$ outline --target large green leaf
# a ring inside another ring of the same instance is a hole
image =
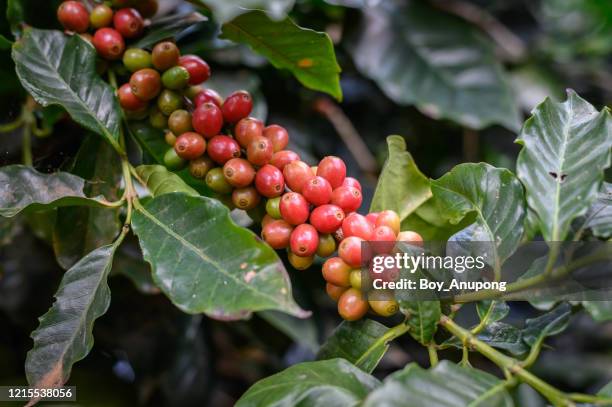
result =
[[[495,322],[490,324],[478,335],[478,339],[496,348],[506,350],[515,355],[520,355],[525,353],[529,348],[523,343],[523,332],[519,329],[511,325],[501,322]]]
[[[58,104],[65,108],[74,120],[85,127],[105,137],[116,149],[120,149],[118,143],[121,121],[121,114],[119,105],[112,87],[102,80],[96,71],[96,52],[92,45],[77,35],[69,37],[58,31],[31,29],[26,30],[23,37],[14,44],[12,55],[16,65],[16,71],[23,86],[42,106]]]
[[[43,209],[50,206],[55,207],[75,205],[87,205],[98,206],[103,199],[102,197],[94,198],[88,198],[84,192],[85,180],[75,175],[63,172],[48,174],[39,173],[31,167],[20,165],[13,165],[0,168],[0,216],[9,217],[14,216],[26,208],[36,210]]]
[[[222,26],[222,36],[235,42],[248,44],[256,52],[267,58],[277,69],[288,69],[305,87],[328,93],[340,101],[342,98],[342,91],[340,87],[339,74],[341,70],[336,60],[333,44],[327,34],[300,27],[287,17],[281,21],[271,21],[266,14],[260,11],[252,11],[247,14],[243,14]]]
[[[585,226],[591,229],[595,236],[606,239],[612,237],[612,183],[604,182],[598,194],[597,198],[587,213]]]
[[[533,319],[528,319],[523,330],[523,338],[526,343],[531,346],[541,341],[547,337],[555,335],[560,333],[566,329],[570,322],[571,310],[570,304],[562,303],[553,310]]]
[[[66,269],[70,268],[81,258],[96,248],[111,243],[119,233],[121,226],[118,216],[120,208],[102,208],[81,206],[58,208],[53,238],[53,247],[59,264]],[[76,157],[74,166],[71,171],[74,174],[89,180],[84,189],[86,196],[95,196],[102,195],[111,200],[119,199],[118,190],[121,177],[121,164],[118,156],[112,148],[99,137],[92,135],[84,141]]]
[[[159,165],[142,165],[136,168],[137,173],[141,179],[142,179],[153,196],[163,195],[169,193],[178,192],[193,196],[198,196],[198,192],[189,186],[177,175],[167,170],[166,167]]]
[[[608,108],[598,113],[594,107],[580,97],[569,89],[567,101],[558,104],[547,99],[534,110],[533,114],[525,123],[517,142],[523,146],[517,161],[517,175],[526,187],[528,205],[539,216],[539,228],[546,241],[561,241],[565,239],[572,221],[577,217],[585,214],[596,197],[604,176],[604,169],[610,165],[610,150],[612,146],[612,122]]]
[[[197,12],[184,14],[167,16],[156,20],[148,27],[145,35],[133,44],[130,44],[130,47],[137,48],[146,48],[150,49],[156,44],[166,39],[174,38],[175,39],[180,38],[181,34],[189,28],[196,24],[206,21],[206,18]]]
[[[364,9],[364,20],[356,31],[356,38],[348,47],[358,69],[367,76],[373,79],[390,98],[399,103],[416,105],[423,112],[435,118],[445,118],[453,120],[465,126],[478,129],[494,124],[500,124],[512,130],[519,130],[519,113],[501,67],[496,61],[492,45],[476,28],[465,21],[437,10],[423,1],[395,2],[381,2]]]
[[[509,313],[510,309],[506,302],[502,301],[492,301],[488,300],[486,301],[481,301],[476,304],[477,313],[481,321],[485,319],[490,322],[496,322],[501,320],[505,318]]]
[[[352,322],[344,321],[338,326],[327,340],[321,347],[316,358],[320,360],[327,359],[342,358],[347,360],[363,370],[370,373],[374,370],[388,349],[389,345],[382,337],[390,329],[382,324],[370,319],[363,319],[363,320]]]
[[[594,320],[598,322],[604,322],[612,320],[612,301],[583,301],[582,303],[584,307]]]
[[[256,407],[260,406],[273,407],[296,406],[310,407],[321,406],[355,406],[372,390],[380,384],[378,380],[343,359],[333,359],[321,361],[300,363],[281,372],[261,380],[253,385],[236,403],[236,407]]]
[[[426,345],[430,343],[437,329],[438,323],[441,316],[441,309],[439,301],[409,301],[399,300],[400,309],[407,317],[407,323],[410,327],[410,335],[421,344]]]
[[[73,364],[82,359],[88,354],[93,345],[92,333],[94,321],[106,312],[110,303],[110,291],[106,281],[112,266],[113,256],[119,242],[99,248],[91,252],[65,273],[55,297],[56,301],[47,313],[41,317],[39,326],[32,334],[35,346],[28,353],[26,361],[26,374],[30,385],[40,388],[60,387],[68,380]]]
[[[411,155],[406,149],[406,142],[402,136],[389,136],[387,140],[388,148],[388,157],[379,178],[378,182],[370,208],[371,213],[386,210],[395,210],[403,220],[432,196],[429,179],[419,170]]]
[[[272,248],[258,239],[253,233],[234,224],[229,215],[229,210],[218,201],[204,197],[194,197],[179,193],[171,193],[158,196],[143,205],[137,203],[132,222],[134,233],[138,236],[144,257],[152,265],[154,281],[178,308],[189,313],[205,313],[212,317],[224,319],[236,319],[248,317],[251,312],[271,309],[275,309],[300,317],[308,315],[296,305],[292,298],[289,279],[282,263]]]
[[[612,382],[610,382],[600,390],[597,394],[598,396],[602,396],[611,397],[612,399]]]
[[[475,212],[475,223],[455,235],[458,240],[465,240],[479,242],[495,242],[491,255],[487,260],[492,266],[498,266],[515,251],[523,235],[523,221],[525,214],[523,191],[521,184],[509,170],[496,168],[486,163],[468,163],[459,165],[438,180],[432,181],[432,191],[439,207],[450,218],[453,223],[457,223],[465,218],[468,213]]]
[[[212,11],[216,20],[223,23],[227,22],[244,13],[246,13],[254,9],[263,10],[274,20],[280,20],[284,18],[293,7],[295,0],[196,0],[209,7]]]
[[[425,241],[436,242],[440,242],[447,241],[453,235],[473,223],[473,217],[468,216],[463,220],[456,224],[451,223],[446,214],[442,212],[440,207],[436,203],[435,196],[426,201],[411,214],[402,221],[401,226],[402,231],[410,230],[418,232]]]

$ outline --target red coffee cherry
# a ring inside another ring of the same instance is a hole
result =
[[[247,160],[240,158],[232,158],[224,164],[223,171],[225,177],[229,184],[237,188],[241,188],[250,185],[255,177],[255,171],[252,165]]]
[[[175,143],[174,148],[178,156],[186,160],[193,160],[203,155],[206,149],[206,142],[202,136],[194,132],[188,132],[181,135],[177,138]]]
[[[226,98],[222,108],[225,121],[229,123],[236,123],[243,118],[247,117],[251,113],[253,106],[252,96],[246,91],[236,91]]]
[[[125,38],[131,39],[140,36],[144,29],[144,20],[138,11],[133,8],[123,8],[116,12],[113,18],[113,23],[116,30]]]
[[[243,148],[247,148],[253,140],[262,136],[263,132],[264,125],[262,121],[258,119],[252,117],[248,117],[240,120],[236,125],[234,129],[234,137]]]
[[[319,237],[317,232],[313,226],[308,224],[301,224],[295,228],[291,234],[290,241],[290,250],[296,255],[302,257],[308,257],[315,254],[319,243]]]
[[[127,82],[119,88],[117,92],[118,94],[119,102],[122,108],[127,111],[137,111],[146,107],[147,106],[147,102],[141,100],[134,95],[130,86]]]
[[[277,168],[271,165],[267,164],[258,170],[255,179],[255,186],[259,193],[265,197],[272,198],[280,196],[284,191],[285,182],[282,172]]]
[[[211,89],[205,89],[198,93],[194,98],[194,103],[196,108],[201,106],[202,104],[210,102],[216,104],[220,108],[223,103],[221,96],[215,91]]]
[[[160,71],[164,71],[168,69],[177,65],[180,57],[180,52],[177,46],[173,42],[169,41],[159,42],[153,49],[152,54],[152,62],[154,67]]]
[[[298,154],[292,151],[288,150],[284,150],[274,153],[271,160],[270,159],[270,164],[273,165],[282,171],[283,171],[285,166],[291,162],[301,160]]]
[[[327,283],[326,286],[326,291],[328,295],[332,300],[337,301],[338,301],[341,296],[347,289],[346,287],[339,287],[329,283]]]
[[[271,141],[273,146],[274,152],[282,151],[287,145],[289,141],[289,136],[287,131],[285,128],[278,125],[271,125],[266,127],[263,131],[263,135]]]
[[[143,18],[151,18],[157,13],[159,6],[158,0],[142,0],[134,5],[138,10]]]
[[[211,77],[211,71],[209,65],[205,61],[199,57],[195,55],[185,55],[179,58],[179,65],[185,68],[189,73],[190,77],[189,84],[192,85],[197,85],[206,81]]]
[[[370,223],[365,216],[355,213],[350,213],[344,220],[342,224],[342,232],[345,237],[356,236],[364,240],[372,240],[374,233],[374,227]]]
[[[350,277],[351,267],[347,264],[339,257],[333,257],[328,259],[327,259],[323,265],[322,270],[323,277],[327,282],[336,286],[343,287],[350,287]]]
[[[313,210],[310,217],[310,222],[320,233],[332,233],[340,228],[345,217],[344,213],[338,206],[327,204],[318,207]]]
[[[390,210],[387,210],[380,212],[376,220],[376,227],[383,226],[387,226],[391,228],[396,235],[400,232],[400,225],[401,221],[398,214],[394,211]]]
[[[208,143],[207,153],[211,159],[219,164],[224,164],[231,159],[234,158],[240,157],[240,148],[237,142],[230,137],[223,135],[218,135],[210,139]]]
[[[121,58],[125,48],[125,43],[123,38],[119,32],[111,28],[101,28],[95,32],[93,39],[93,44],[100,56],[105,59],[110,60],[117,60]]]
[[[336,205],[343,209],[347,213],[353,212],[357,210],[361,205],[362,201],[362,197],[361,192],[357,189],[353,187],[347,186],[342,186],[337,188],[332,192],[331,199],[331,203]]]
[[[142,69],[132,74],[129,83],[135,96],[142,100],[147,101],[151,100],[158,96],[161,90],[161,81],[159,73],[153,69],[145,68],[147,69]]]
[[[309,202],[315,206],[320,206],[329,203],[331,199],[332,194],[332,190],[331,186],[328,181],[324,178],[318,176],[309,180],[303,185],[302,190],[302,194]]]
[[[269,162],[273,155],[273,148],[271,142],[266,137],[261,136],[256,138],[252,140],[247,147],[247,157],[249,161],[255,165],[259,166],[263,166]]]
[[[376,226],[376,220],[378,219],[379,213],[380,212],[373,212],[366,215],[366,219],[368,220],[374,229]]]
[[[215,137],[221,130],[223,126],[223,116],[220,108],[212,103],[208,102],[199,106],[192,114],[192,125],[195,130],[207,138]]]
[[[310,168],[307,164],[302,161],[293,161],[284,166],[283,173],[287,185],[292,191],[301,193],[304,185],[314,177]]]
[[[363,297],[361,292],[353,288],[348,288],[341,296],[338,301],[338,314],[344,319],[348,321],[353,321],[361,319],[367,312],[369,308],[368,302]]]
[[[232,193],[232,203],[239,209],[245,210],[249,210],[255,208],[259,203],[261,199],[260,195],[257,192],[254,187],[246,187],[244,188],[235,189]]]
[[[277,219],[274,218],[268,214],[266,214],[262,219],[261,224],[262,228],[264,228],[269,224]],[[288,241],[287,244],[288,246]]]
[[[373,240],[376,241],[382,242],[389,241],[395,241],[396,239],[396,235],[393,230],[389,227],[384,225],[377,227],[374,231],[374,235]]]
[[[272,220],[265,225],[262,230],[262,237],[265,242],[269,244],[272,248],[277,249],[283,249],[289,247],[290,239],[293,229],[293,227],[284,220]]]
[[[361,253],[362,250],[361,245],[364,240],[356,236],[347,237],[340,243],[338,251],[340,257],[350,266],[356,268],[361,266],[362,258]]]
[[[307,202],[301,194],[293,192],[290,192],[283,195],[279,206],[282,218],[290,224],[293,225],[299,225],[304,223],[307,221],[309,214],[309,207]]]
[[[57,13],[57,17],[59,21],[66,30],[73,31],[77,33],[82,33],[86,32],[89,26],[89,14],[85,6],[81,3],[77,1],[64,1],[59,7]]]
[[[342,186],[348,186],[353,187],[357,189],[361,192],[362,192],[362,187],[359,181],[356,179],[352,177],[346,177],[342,184]]]
[[[409,243],[413,245],[423,247],[423,238],[419,233],[412,231],[401,231],[397,236],[397,241],[399,241]]]
[[[111,26],[113,19],[113,10],[108,5],[104,4],[98,4],[93,8],[89,17],[91,26],[95,29]]]
[[[327,156],[320,161],[317,171],[317,175],[327,179],[331,185],[333,189],[340,187],[344,181],[346,174],[346,166],[342,159],[334,156]]]

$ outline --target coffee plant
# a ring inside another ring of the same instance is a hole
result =
[[[302,13],[289,17],[293,1],[247,1],[69,0],[53,3],[54,29],[40,28],[29,19],[33,1],[8,0],[7,17],[13,37],[1,36],[0,45],[10,53],[23,102],[19,116],[0,126],[3,136],[20,132],[22,163],[0,166],[0,240],[7,245],[23,224],[52,248],[57,263],[65,270],[48,311],[40,316],[24,366],[29,387],[43,390],[70,385],[73,366],[88,356],[94,345],[94,325],[112,305],[109,281],[123,275],[119,283],[134,285],[143,296],[164,295],[180,313],[236,324],[258,317],[299,343],[307,344],[313,313],[294,299],[292,284],[309,275],[342,320],[320,345],[315,338],[316,356],[256,382],[236,401],[238,406],[348,405],[381,406],[492,406],[531,405],[518,393],[527,391],[532,399],[556,406],[612,405],[612,382],[589,394],[561,388],[543,380],[533,368],[553,336],[563,333],[583,310],[601,323],[612,319],[612,300],[529,300],[539,312],[522,321],[508,320],[514,295],[556,281],[594,262],[610,267],[610,248],[561,267],[564,242],[609,242],[612,231],[611,189],[605,174],[611,163],[612,121],[608,107],[598,108],[569,88],[563,100],[540,99],[525,122],[488,39],[463,19],[427,2],[313,2],[316,13],[361,13],[361,23],[342,56],[395,103],[416,107],[413,113],[465,127],[464,143],[477,131],[496,124],[515,134],[520,151],[512,170],[485,163],[464,162],[431,179],[418,168],[404,137],[393,135],[386,138],[386,159],[371,192],[351,169],[359,167],[372,178],[376,163],[334,100],[341,101],[340,70],[331,36],[297,25]],[[490,242],[486,261],[495,282],[502,280],[502,266],[524,246],[537,239],[551,249],[503,292],[491,290],[465,292],[442,298],[413,299],[391,288],[374,297],[366,295],[374,276],[368,268],[366,249],[373,241],[376,254],[424,249],[428,242]],[[303,147],[300,132],[281,120],[265,121],[267,107],[258,87],[239,80],[215,81],[233,69],[216,67],[220,44],[231,44],[237,58],[268,60],[278,81],[298,81],[317,112],[326,115],[339,132],[350,136],[345,142],[358,164],[325,152],[316,160]],[[408,363],[385,377],[373,374],[394,343],[416,343],[429,361]],[[63,128],[71,129],[69,159],[57,158],[45,168],[32,155],[32,137],[50,146]],[[207,36],[208,47],[193,46],[193,34]],[[77,127],[88,136],[73,136]]]

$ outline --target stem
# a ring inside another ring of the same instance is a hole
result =
[[[435,367],[438,364],[439,360],[437,352],[435,343],[432,343],[427,346],[430,361],[431,367]]]
[[[361,361],[362,361],[368,356],[370,352],[379,347],[384,345],[393,340],[401,336],[410,330],[408,326],[405,321],[391,328],[383,335],[376,340],[368,349],[355,363],[355,365],[359,365]],[[138,201],[135,205],[139,206]]]
[[[575,393],[571,393],[567,395],[571,400],[584,403],[588,403],[598,405],[612,405],[612,399],[598,396],[594,395]]]
[[[20,116],[15,121],[0,125],[0,133],[9,133],[17,129],[22,126],[23,122],[23,118],[24,117]]]
[[[493,311],[495,307],[496,303],[495,301],[492,301],[485,315],[477,326],[472,329],[471,332],[474,335],[476,335],[482,331],[488,324],[488,322]]]
[[[31,125],[27,122],[23,129],[22,138],[22,151],[23,163],[28,166],[33,166],[33,161],[31,143]]]

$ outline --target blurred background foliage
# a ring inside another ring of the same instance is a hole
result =
[[[303,87],[289,72],[276,69],[247,47],[219,38],[220,24],[213,19],[185,32],[180,41],[184,53],[199,53],[211,64],[214,73],[212,86],[225,94],[238,87],[252,90],[258,102],[255,115],[289,128],[293,148],[309,161],[331,154],[340,156],[364,186],[367,206],[386,152],[385,136],[392,134],[402,135],[421,170],[434,179],[462,161],[483,161],[512,169],[519,148],[513,143],[524,117],[546,97],[562,100],[565,88],[572,88],[599,109],[612,101],[612,2],[604,0],[419,0],[287,0],[268,1],[269,9],[282,15],[284,9],[298,25],[330,34],[341,70],[342,103]],[[76,365],[70,383],[79,387],[79,399],[83,405],[230,405],[254,382],[291,364],[314,358],[314,349],[338,323],[335,305],[326,297],[316,265],[311,272],[292,272],[296,299],[304,308],[315,311],[312,319],[302,321],[262,312],[247,322],[225,323],[181,313],[151,285],[135,240],[121,247],[113,268],[123,271],[110,281],[113,297],[111,308],[95,325],[95,346],[90,356]],[[49,211],[0,222],[0,385],[24,384],[23,361],[31,343],[29,333],[37,326],[37,317],[47,311],[62,274],[50,243],[56,212]],[[534,370],[543,378],[567,390],[593,392],[612,378],[612,324],[597,326],[584,312],[565,333],[554,339],[555,353],[545,354]],[[56,108],[35,111],[40,128],[54,127],[50,136],[32,139],[33,164],[38,170],[49,171],[68,167],[87,134]],[[15,121],[28,99],[15,74],[7,42],[0,41],[0,125]],[[383,376],[413,360],[425,363],[427,357],[407,339],[392,345],[375,374]],[[60,1],[22,0],[22,10],[26,23],[39,28],[59,29],[54,13]],[[22,127],[0,136],[0,165],[22,162]],[[524,405],[545,405],[529,388],[521,387],[514,396]],[[184,1],[162,0],[161,14],[196,7]],[[234,17],[221,1],[203,1],[227,21]],[[527,304],[513,304],[513,315],[522,321],[534,311]],[[0,35],[13,39],[8,21],[1,18]],[[488,362],[476,358],[474,363],[488,370]],[[0,10],[6,10],[7,0],[0,0]]]

